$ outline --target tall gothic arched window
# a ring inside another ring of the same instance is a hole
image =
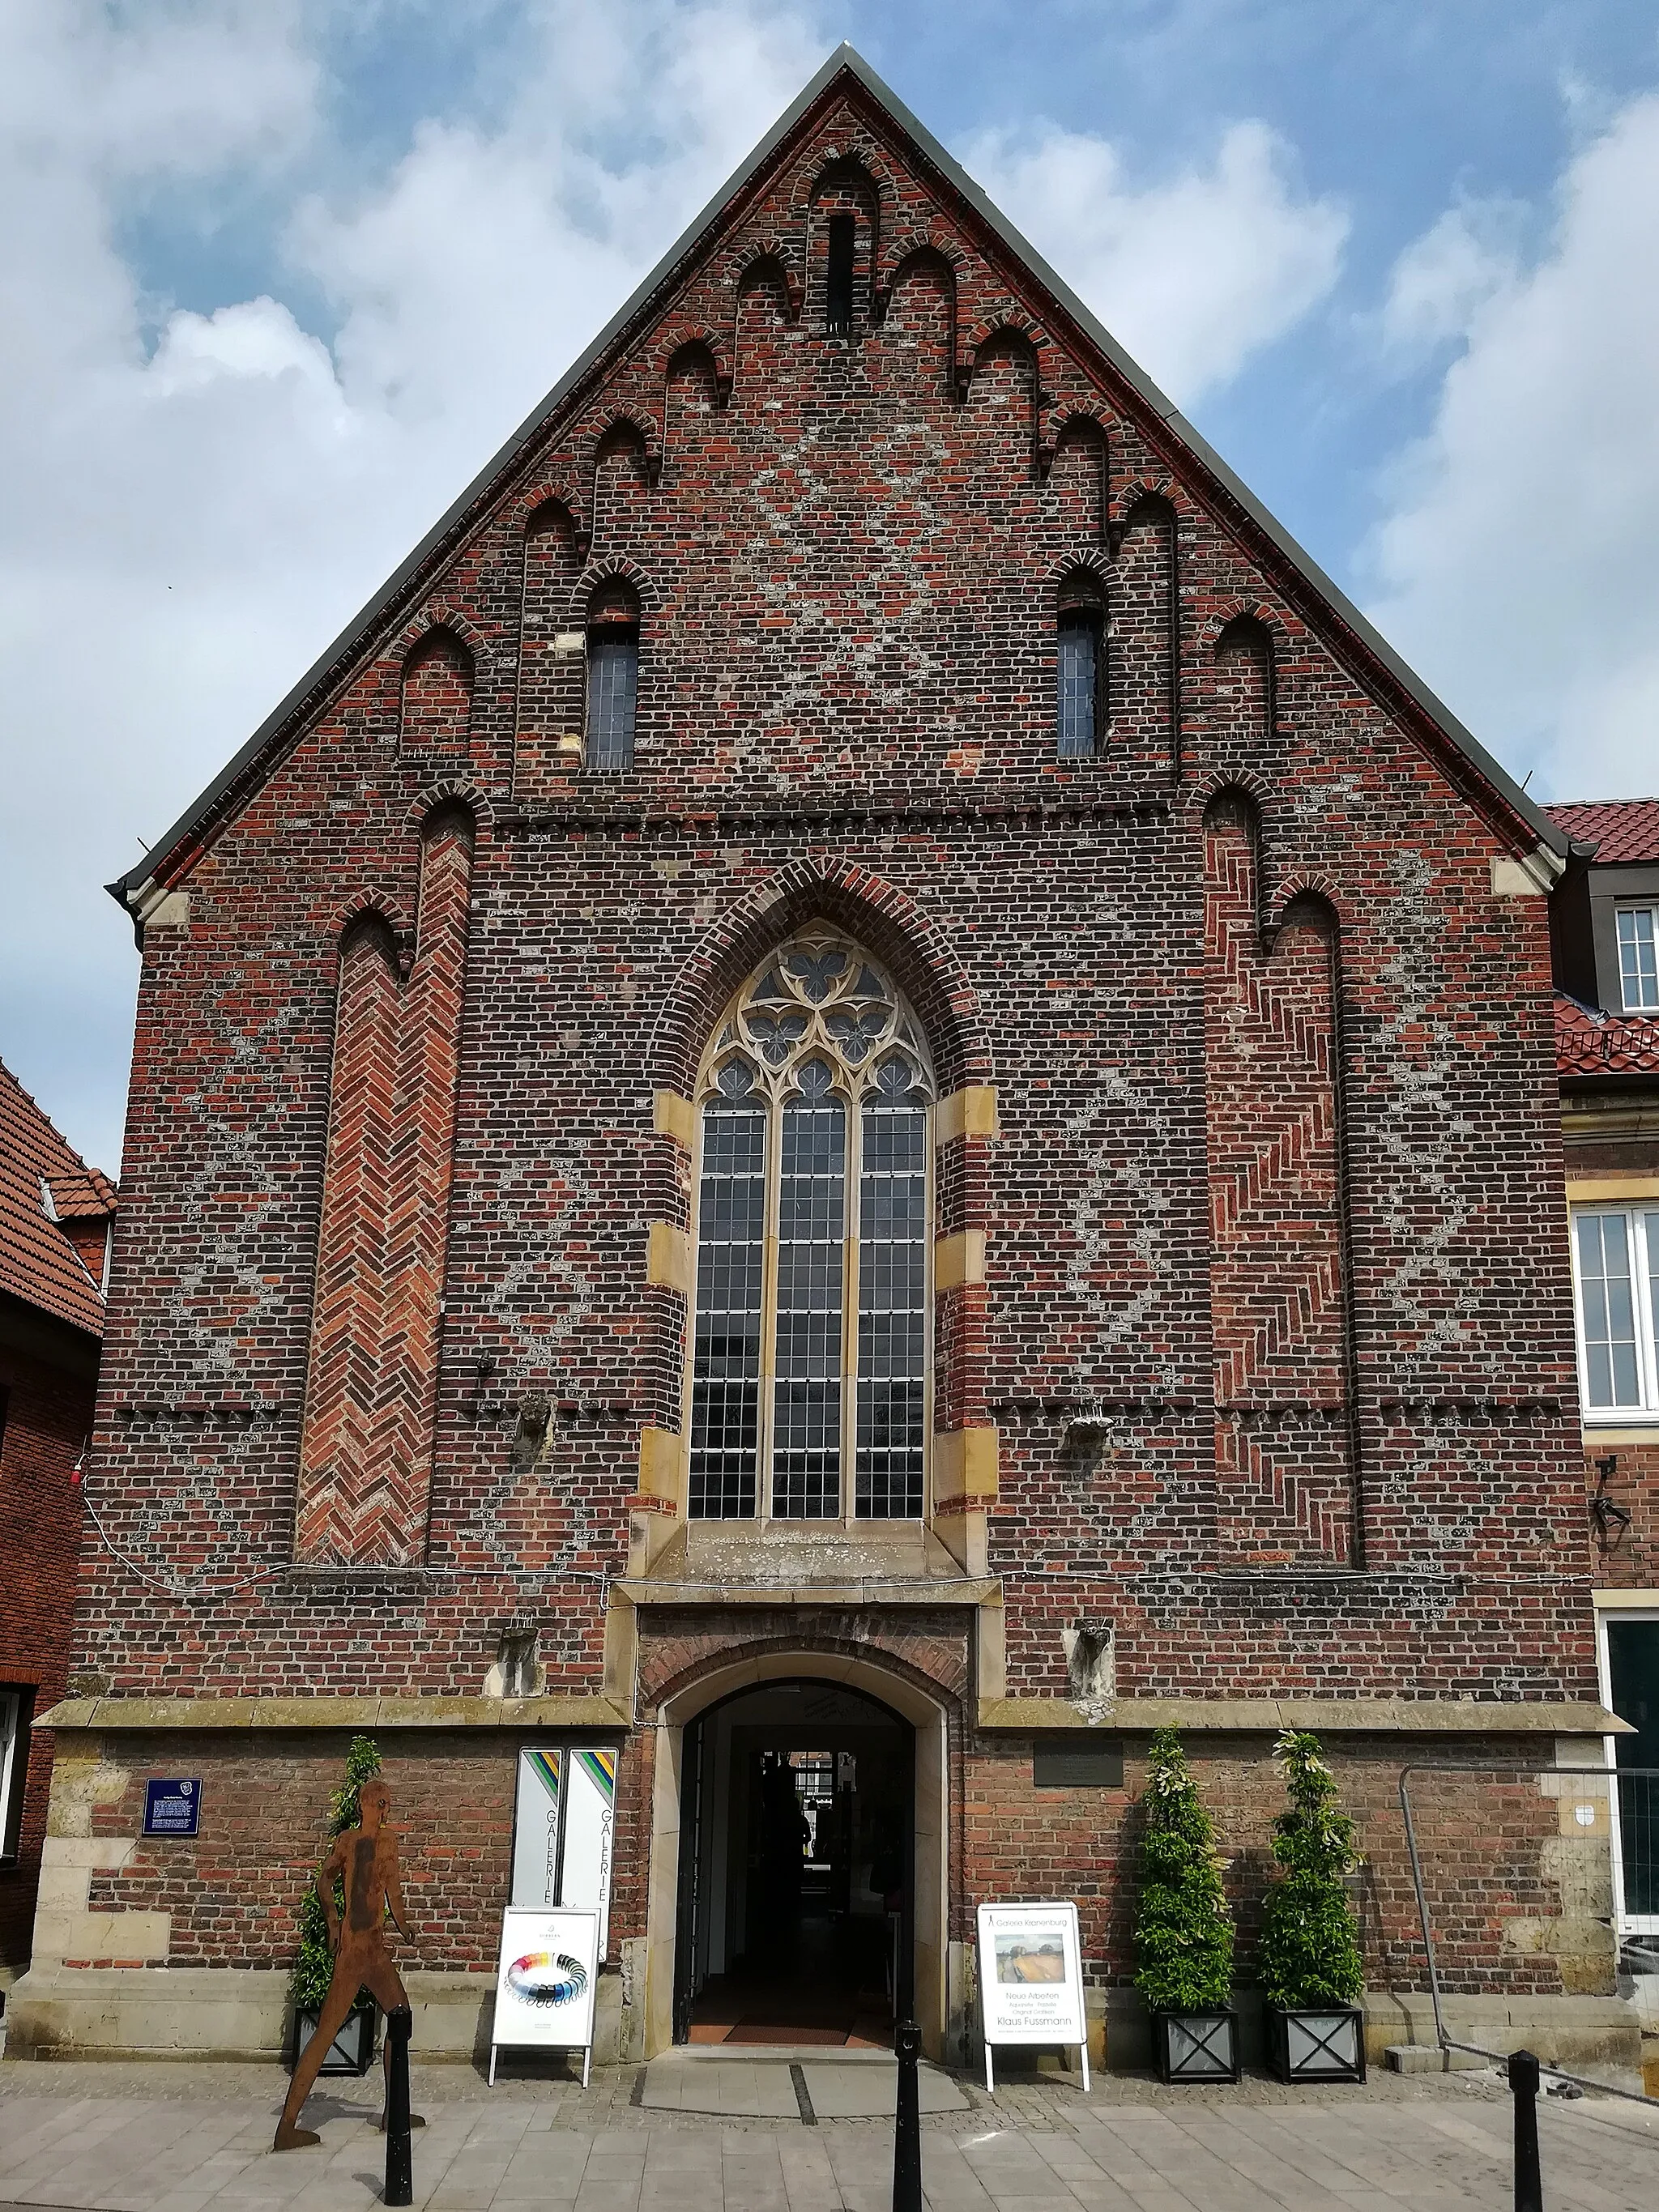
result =
[[[920,1025],[882,967],[837,932],[818,926],[788,940],[750,978],[717,1027],[700,1077],[696,1291],[690,1334],[689,1513],[695,1518],[839,1521],[919,1517],[922,1514],[928,1405],[931,1075]]]

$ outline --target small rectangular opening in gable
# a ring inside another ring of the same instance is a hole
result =
[[[856,227],[854,215],[836,212],[829,218],[826,283],[826,328],[832,333],[850,334],[853,320]]]

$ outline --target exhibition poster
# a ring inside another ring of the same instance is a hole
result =
[[[599,1917],[594,1911],[562,1907],[508,1907],[503,1914],[489,2071],[493,2085],[497,2047],[514,2046],[582,2050],[586,2085],[591,2057],[599,1964]]]
[[[1087,2088],[1086,2025],[1077,1909],[1072,1902],[981,1905],[978,1911],[979,1982],[988,2081],[993,2045],[1079,2045],[1084,2053],[1084,2087]]]

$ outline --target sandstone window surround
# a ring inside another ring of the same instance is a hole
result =
[[[838,1522],[921,1519],[926,1509],[926,1451],[931,1425],[932,1072],[921,1026],[884,968],[848,939],[822,926],[792,937],[753,974],[715,1029],[697,1085],[694,1252],[686,1416],[688,1516],[694,1519]]]
[[[1572,1214],[1572,1255],[1580,1378],[1585,1418],[1590,1423],[1659,1415],[1659,1204],[1620,1207],[1597,1204],[1575,1206]]]

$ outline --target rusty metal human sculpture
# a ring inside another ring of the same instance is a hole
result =
[[[407,1935],[406,1913],[400,1885],[396,1834],[389,1823],[391,1796],[385,1781],[371,1777],[359,1791],[359,1826],[341,1833],[314,1876],[335,1960],[330,1986],[313,2033],[295,2064],[272,2148],[277,2151],[318,2143],[319,2135],[295,2124],[327,2052],[365,1986],[391,2019],[410,2017],[409,2000],[386,1946],[385,1923],[387,1911],[400,1934]],[[334,1899],[337,1877],[344,1881],[344,1913],[341,1918]],[[391,2034],[384,2045],[390,2100]]]

